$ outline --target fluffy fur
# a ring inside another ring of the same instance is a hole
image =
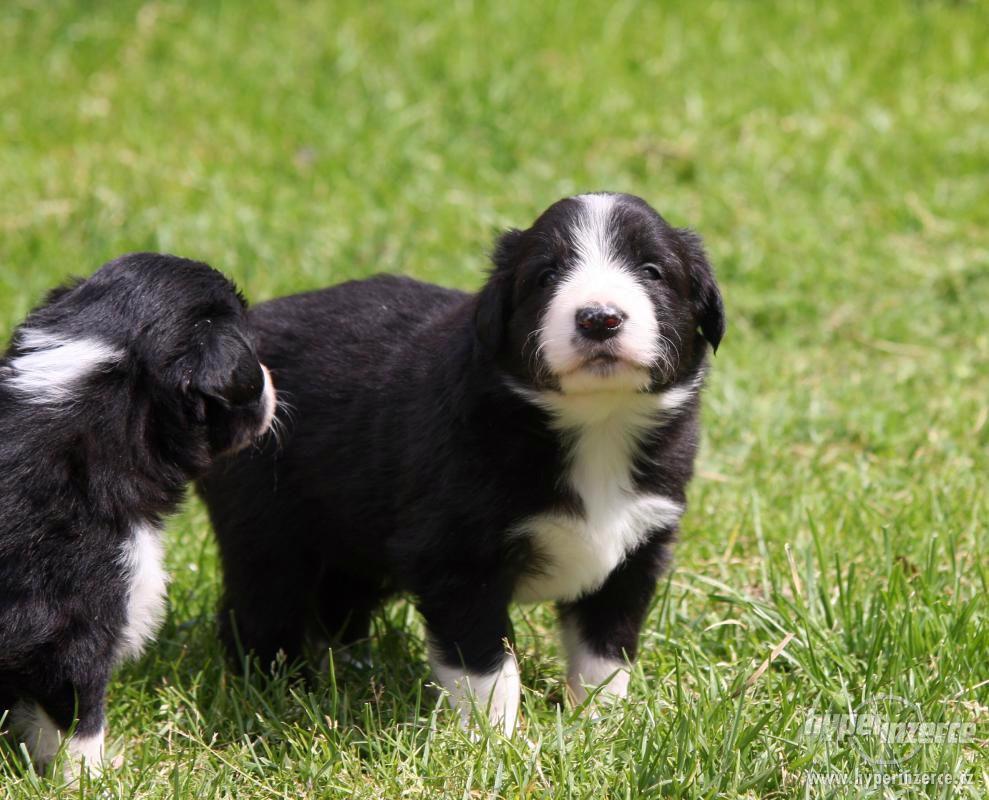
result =
[[[244,446],[268,426],[275,407],[271,379],[259,364],[242,299],[228,280],[204,264],[168,256],[135,253],[110,262],[89,278],[54,291],[14,334],[0,365],[0,717],[7,711],[11,731],[41,766],[53,761],[71,729],[66,748],[73,759],[97,768],[103,754],[105,689],[113,667],[122,659],[139,655],[164,618],[167,579],[162,561],[160,522],[178,505],[187,482],[202,473],[217,455]]]
[[[723,302],[698,237],[669,225],[641,199],[626,195],[596,194],[564,199],[545,211],[528,231],[510,230],[496,244],[492,274],[476,296],[398,277],[379,277],[265,303],[252,310],[261,355],[296,409],[283,445],[222,461],[201,485],[221,547],[226,589],[221,617],[228,642],[234,643],[233,619],[243,646],[270,660],[279,649],[298,656],[307,637],[329,635],[346,644],[367,635],[370,614],[382,598],[395,591],[410,592],[426,620],[435,675],[462,711],[471,695],[497,721],[512,727],[518,710],[518,671],[504,648],[511,635],[508,608],[513,601],[555,601],[567,631],[571,687],[578,700],[586,696],[584,681],[624,694],[627,660],[635,657],[639,631],[682,514],[698,440],[699,395],[708,346],[717,347],[724,332]]]

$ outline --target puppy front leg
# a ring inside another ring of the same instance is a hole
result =
[[[507,609],[508,599],[486,600],[476,597],[461,596],[445,598],[420,607],[427,625],[431,665],[437,680],[447,693],[451,706],[458,711],[465,727],[470,723],[472,706],[486,713],[492,725],[499,726],[507,736],[514,731],[518,715],[521,687],[517,661],[507,642],[511,632]]]
[[[600,687],[597,699],[604,700],[626,697],[628,691],[630,663],[636,656],[640,631],[654,593],[657,579],[665,561],[666,545],[647,544],[634,553],[610,575],[600,589],[575,601],[560,605],[562,637],[568,660],[567,690],[576,705],[584,703],[589,695]]]
[[[76,777],[84,768],[97,775],[102,769],[104,754],[105,730],[104,699],[106,680],[98,680],[87,686],[65,685],[55,690],[37,694],[35,699],[19,701],[11,715],[11,728],[17,739],[24,743],[33,761],[38,767],[46,768],[53,763],[63,746],[66,757],[64,773],[67,778]],[[75,729],[70,737],[67,733],[75,724]]]

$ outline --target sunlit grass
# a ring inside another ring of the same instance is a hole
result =
[[[580,3],[38,3],[10,0],[0,8],[0,331],[8,332],[47,288],[127,250],[160,249],[206,260],[232,275],[254,301],[379,271],[398,271],[465,288],[479,285],[493,233],[527,223],[549,202],[575,191],[604,188],[641,193],[672,220],[704,235],[725,292],[730,325],[705,397],[706,437],[674,572],[662,587],[648,624],[629,702],[592,721],[566,708],[551,609],[517,609],[515,625],[526,693],[520,737],[463,734],[430,689],[420,624],[404,600],[390,605],[378,619],[368,667],[347,666],[310,685],[281,665],[272,677],[225,667],[213,624],[219,573],[205,515],[194,501],[169,527],[170,615],[159,641],[141,662],[122,669],[111,690],[111,733],[124,764],[73,796],[162,798],[445,797],[703,798],[985,796],[989,791],[989,658],[986,476],[989,472],[989,53],[989,14],[982,3]],[[810,788],[807,772],[871,773],[877,755],[870,740],[830,746],[801,735],[807,715],[847,712],[890,693],[917,705],[925,720],[979,722],[976,743],[926,747],[905,765],[911,772],[971,774],[970,789]],[[58,785],[30,775],[17,753],[0,749],[0,794],[13,800],[56,794]]]

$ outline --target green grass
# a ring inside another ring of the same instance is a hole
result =
[[[706,436],[674,571],[660,592],[646,628],[629,702],[590,722],[562,704],[562,669],[550,608],[517,609],[515,618],[526,696],[521,737],[462,734],[428,687],[421,626],[406,602],[390,604],[376,623],[371,668],[345,668],[308,689],[284,669],[271,679],[224,668],[211,618],[219,590],[216,557],[202,508],[194,501],[169,527],[170,615],[159,640],[141,662],[122,669],[111,687],[110,722],[123,767],[64,795],[119,798],[500,797],[565,798],[982,797],[989,793],[989,584],[986,477],[989,469],[989,12],[983,2],[429,3],[173,2],[4,2],[0,8],[0,331],[9,332],[48,287],[127,250],[157,248],[206,260],[231,274],[254,301],[379,271],[398,271],[461,287],[478,287],[492,237],[503,226],[524,225],[560,195],[602,187],[642,194],[677,224],[693,225],[706,239],[724,289],[730,324],[705,397]],[[925,719],[978,723],[975,743],[925,747],[907,763],[910,771],[972,776],[968,789],[826,788],[805,784],[808,772],[872,773],[873,741],[826,745],[801,735],[807,715],[843,712],[888,693],[910,700]],[[8,749],[0,751],[0,795],[14,800],[59,794]]]

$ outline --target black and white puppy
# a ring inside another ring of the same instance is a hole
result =
[[[104,742],[104,695],[113,667],[123,658],[137,656],[156,631],[164,614],[167,577],[162,564],[161,525],[165,516],[176,509],[188,481],[200,475],[218,455],[246,446],[269,427],[276,405],[270,377],[258,359],[243,300],[224,276],[202,263],[156,254],[133,254],[111,261],[89,278],[54,291],[15,332],[0,365],[0,717],[7,711],[11,733],[24,743],[38,765],[52,762],[70,728],[76,730],[66,744],[74,768],[81,760],[98,769]]]
[[[293,426],[282,446],[219,461],[201,485],[221,547],[225,581],[224,621],[234,618],[241,645],[268,660],[280,649],[297,656],[307,636],[333,635],[346,644],[366,635],[372,609],[391,591],[409,592],[425,618],[434,673],[464,715],[472,697],[509,730],[515,725],[520,695],[517,662],[507,646],[511,602],[555,601],[562,620],[572,694],[580,702],[593,685],[624,696],[641,626],[678,526],[698,444],[698,413],[707,349],[718,346],[725,328],[722,298],[697,235],[671,226],[644,201],[629,195],[599,193],[568,198],[554,204],[527,230],[511,230],[498,239],[490,279],[476,296],[399,277],[378,277],[264,303],[251,311],[261,354],[282,394],[295,406]]]

